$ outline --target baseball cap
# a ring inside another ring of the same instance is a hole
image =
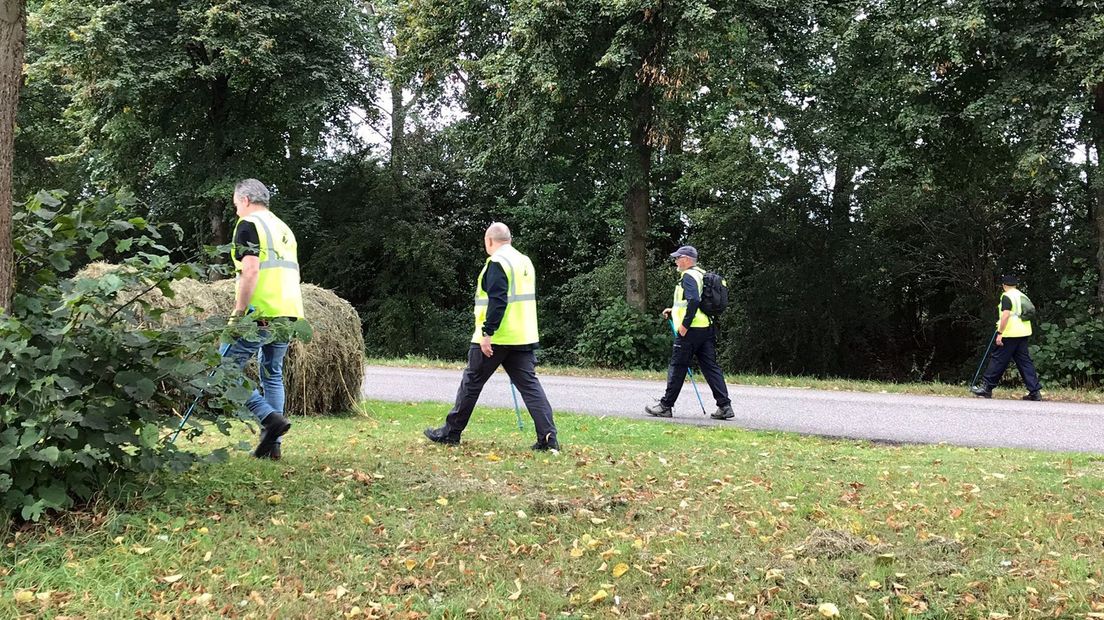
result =
[[[697,250],[693,246],[685,245],[680,247],[674,252],[670,254],[670,258],[676,258],[686,256],[697,260],[698,256]]]

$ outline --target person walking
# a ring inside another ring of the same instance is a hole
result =
[[[673,306],[662,311],[663,316],[672,320],[677,332],[670,361],[666,391],[656,404],[645,407],[645,413],[657,417],[672,417],[674,405],[682,388],[692,359],[696,357],[702,373],[711,389],[718,409],[709,417],[719,420],[733,419],[734,414],[722,371],[716,360],[716,331],[712,319],[699,309],[703,288],[705,271],[697,266],[698,252],[694,247],[686,245],[679,248],[669,256],[675,260],[679,275],[679,280],[674,289]]]
[[[243,368],[259,352],[259,374],[263,395],[255,389],[245,404],[261,424],[260,440],[252,456],[277,460],[281,458],[281,438],[291,427],[290,421],[284,416],[285,388],[283,381],[283,363],[290,344],[290,329],[279,329],[287,324],[304,318],[296,239],[290,228],[269,210],[270,194],[267,188],[257,179],[245,179],[234,186],[233,201],[238,217],[231,252],[237,275],[235,305],[232,315],[239,317],[247,314],[257,322],[259,329],[255,335],[241,336],[234,341],[224,355]]]
[[[1023,317],[1025,305],[1033,309],[1033,303],[1018,289],[1019,281],[1015,275],[1005,275],[1001,281],[1003,290],[998,307],[999,318],[994,342],[996,346],[983,379],[982,385],[972,386],[971,391],[978,397],[991,398],[993,389],[1000,381],[1010,361],[1014,361],[1019,371],[1028,392],[1022,399],[1030,401],[1042,401],[1041,386],[1032,360],[1028,348],[1030,337],[1033,332],[1031,320]]]
[[[512,246],[511,232],[505,224],[496,221],[486,230],[483,246],[489,257],[476,281],[474,305],[475,327],[468,353],[467,366],[463,374],[454,405],[441,427],[425,429],[424,435],[433,442],[451,445],[459,444],[484,386],[499,366],[503,367],[522,396],[535,427],[537,438],[532,450],[560,450],[552,409],[535,371],[536,360],[535,351],[539,344],[536,302],[536,274],[531,260]]]

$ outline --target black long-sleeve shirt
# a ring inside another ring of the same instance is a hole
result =
[[[481,283],[481,289],[488,294],[488,308],[483,328],[483,332],[488,335],[493,335],[498,329],[504,316],[508,300],[508,291],[509,285],[507,276],[502,266],[493,261],[488,264]]]
[[[696,280],[688,273],[684,272],[681,283],[683,290],[684,297],[687,303],[686,313],[682,323],[683,326],[689,329],[699,309],[701,299],[698,285]]]

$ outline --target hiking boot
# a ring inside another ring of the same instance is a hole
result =
[[[531,446],[531,449],[537,451],[550,451],[548,450],[560,451],[561,449],[556,436],[550,433],[543,439],[539,439],[536,443]]]
[[[673,417],[673,408],[664,404],[658,401],[655,405],[645,406],[645,413],[651,416],[669,418]]]
[[[735,414],[730,404],[719,408],[714,413],[710,415],[711,418],[717,420],[726,420],[734,418]]]
[[[973,386],[970,391],[976,396],[987,399],[992,398],[992,390],[988,388],[980,386]]]
[[[436,429],[432,428],[425,429],[423,433],[430,441],[446,445],[460,445],[460,439],[459,435],[452,435],[448,433],[444,426]]]
[[[262,428],[260,436],[260,440],[253,454],[256,458],[272,458],[273,451],[277,445],[277,439],[286,433],[291,427],[291,423],[282,413],[272,412],[261,422]]]
[[[282,458],[281,451],[281,444],[277,441],[266,457],[272,460],[277,461]]]
[[[1030,392],[1022,397],[1022,400],[1029,401],[1033,401],[1038,402],[1043,400],[1040,391],[1033,391],[1035,392]]]

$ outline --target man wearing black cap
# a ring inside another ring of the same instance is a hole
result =
[[[702,372],[713,393],[718,409],[710,416],[714,419],[725,420],[733,418],[734,414],[721,368],[716,360],[716,336],[712,319],[699,309],[703,287],[705,272],[696,266],[698,253],[693,246],[682,246],[669,256],[674,259],[680,275],[680,282],[675,286],[673,307],[663,310],[663,316],[672,318],[677,332],[669,368],[666,392],[657,404],[645,407],[646,414],[658,417],[672,417],[674,404],[682,388],[692,359],[696,356]]]
[[[1010,361],[1014,360],[1029,393],[1022,400],[1041,401],[1041,388],[1034,365],[1028,350],[1028,342],[1032,332],[1031,320],[1023,317],[1025,307],[1034,308],[1029,299],[1018,290],[1018,279],[1013,275],[1005,275],[1001,280],[1003,291],[998,308],[999,318],[995,340],[996,348],[993,353],[981,386],[971,386],[971,391],[977,396],[984,398],[991,398],[993,389],[999,382]]]

